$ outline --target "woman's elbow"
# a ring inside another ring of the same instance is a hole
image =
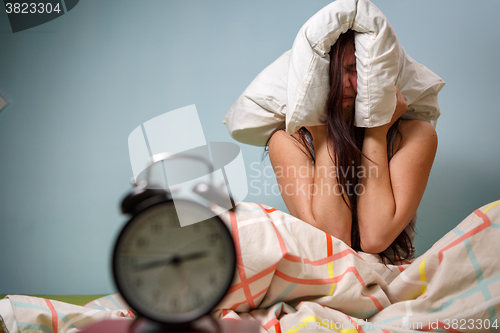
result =
[[[372,237],[361,237],[360,242],[361,248],[363,252],[368,253],[377,254],[382,252],[386,250],[391,244],[391,242],[389,242],[385,239],[382,237],[376,237],[370,236]]]

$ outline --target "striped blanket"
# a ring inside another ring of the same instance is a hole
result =
[[[475,211],[425,253],[413,261],[395,265],[383,264],[377,256],[354,251],[344,243],[317,229],[287,214],[264,205],[249,203],[241,203],[235,213],[218,211],[230,229],[236,244],[237,260],[237,273],[232,286],[225,298],[214,311],[214,315],[223,320],[251,319],[259,321],[262,332],[294,333],[299,331],[352,332],[404,332],[427,331],[452,332],[498,332],[500,309],[500,201],[496,201]],[[93,322],[106,318],[132,318],[133,314],[118,295],[110,295],[81,307],[44,299],[22,296],[12,296],[0,301],[0,315],[7,332],[74,332]]]

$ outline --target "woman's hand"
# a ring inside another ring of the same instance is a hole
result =
[[[404,96],[400,91],[396,85],[396,96],[397,100],[396,103],[396,107],[392,118],[389,124],[390,124],[389,129],[392,124],[393,124],[408,110],[408,106],[407,104]]]
[[[400,91],[396,85],[396,107],[390,122],[384,125],[376,127],[371,128],[367,128],[367,132],[378,133],[385,135],[386,135],[391,126],[408,110],[408,106],[407,104],[404,96]]]

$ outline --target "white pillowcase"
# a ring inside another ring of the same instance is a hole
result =
[[[236,140],[251,145],[264,146],[271,135],[278,128],[285,128],[287,89],[287,80],[290,55],[291,51],[289,50],[261,72],[251,83],[230,109],[226,115],[223,122],[226,124],[231,135]]]
[[[230,109],[224,120],[233,138],[241,142],[260,146],[264,145],[272,132],[278,128],[286,128],[287,133],[292,134],[301,127],[319,125],[325,123],[325,106],[329,89],[328,77],[329,59],[328,53],[340,34],[350,29],[355,30],[356,64],[358,75],[358,88],[355,107],[355,125],[359,127],[374,127],[389,123],[396,105],[395,84],[405,97],[409,107],[403,118],[425,120],[435,126],[440,113],[437,97],[438,93],[444,85],[444,81],[431,71],[408,56],[400,45],[392,27],[379,9],[368,0],[338,0],[323,8],[306,22],[300,30],[294,42],[293,47],[260,73]]]

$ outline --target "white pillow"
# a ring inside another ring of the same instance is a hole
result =
[[[248,144],[259,146],[265,146],[268,139],[275,130],[279,128],[285,128],[287,78],[290,55],[291,51],[289,50],[261,72],[252,82],[229,110],[225,117],[223,122],[226,124],[231,135],[236,140]]]
[[[431,71],[408,56],[400,45],[392,27],[379,9],[368,0],[338,0],[323,8],[306,22],[297,35],[291,51],[287,52],[259,74],[229,111],[225,119],[230,133],[237,141],[257,145],[264,145],[274,129],[286,127],[287,133],[292,134],[302,126],[319,125],[325,122],[325,106],[329,89],[328,77],[329,57],[328,53],[340,34],[350,29],[355,30],[356,64],[358,75],[358,91],[355,107],[355,125],[359,127],[373,127],[385,124],[390,121],[396,105],[395,83],[405,96],[409,108],[403,118],[425,120],[435,126],[440,113],[436,95],[444,85],[444,81]],[[284,124],[281,122],[285,114]]]

